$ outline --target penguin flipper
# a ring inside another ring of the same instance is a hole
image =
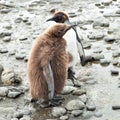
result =
[[[48,87],[48,94],[49,100],[53,98],[54,96],[54,83],[53,72],[51,67],[50,62],[45,66],[44,65],[43,72],[43,73],[45,77]]]
[[[74,30],[76,34],[77,44],[76,42],[77,46],[79,55],[81,61],[81,65],[84,66],[86,62],[85,61],[85,54],[83,46],[80,38],[77,32],[77,30],[75,26],[73,29]]]
[[[82,45],[83,44],[77,41],[77,44],[79,56],[81,61],[81,65],[84,66],[86,62],[85,61],[85,55],[84,50]]]

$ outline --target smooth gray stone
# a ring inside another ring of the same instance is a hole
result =
[[[113,105],[112,108],[114,110],[120,110],[120,105]]]
[[[1,31],[0,33],[0,37],[2,37],[11,36],[12,32],[10,31]]]
[[[9,89],[6,87],[0,87],[0,96],[7,96]]]
[[[62,107],[54,107],[52,110],[52,114],[54,117],[58,117],[62,116],[66,113],[66,109]]]
[[[68,120],[70,118],[66,115],[62,116],[61,115],[60,120]]]
[[[10,90],[7,96],[11,98],[15,98],[22,94],[21,92],[11,91]]]
[[[80,95],[79,98],[83,103],[86,103],[88,98],[87,98],[86,94],[82,94],[84,95]]]
[[[110,63],[110,61],[105,59],[100,59],[100,64],[103,65],[109,65]]]
[[[119,75],[119,71],[114,69],[115,70],[111,70],[111,74],[114,75]]]
[[[113,37],[106,37],[105,36],[104,41],[109,42],[114,42],[116,39]]]
[[[88,111],[95,111],[96,109],[96,107],[92,100],[88,99],[86,106]]]
[[[65,86],[63,89],[62,94],[64,95],[72,93],[72,92],[78,88],[71,86]]]
[[[83,110],[74,110],[70,113],[72,114],[76,117],[80,116],[81,114],[82,116]]]
[[[86,94],[86,90],[82,89],[77,89],[73,91],[72,94],[75,95],[81,95]]]
[[[9,85],[18,84],[23,80],[18,76],[19,75],[15,73],[13,69],[7,69],[3,71],[1,78],[2,82],[4,85]]]
[[[103,116],[103,113],[99,111],[95,112],[95,117],[99,117],[98,118]]]
[[[67,103],[66,105],[66,109],[69,110],[79,110],[84,109],[85,105],[83,102],[78,99],[74,100],[72,100]]]
[[[5,37],[3,39],[4,42],[9,42],[11,39],[11,37],[9,36]]]

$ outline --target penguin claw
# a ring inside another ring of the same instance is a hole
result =
[[[58,106],[62,104],[62,101],[58,100],[60,101],[53,100],[53,99],[49,101],[49,105],[52,106]]]
[[[52,100],[59,101],[60,100],[64,100],[64,98],[60,96],[54,96]]]

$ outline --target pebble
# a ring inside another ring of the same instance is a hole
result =
[[[87,97],[86,94],[82,94],[84,95],[81,95],[78,97],[80,100],[81,101],[84,103],[88,102],[87,101]]]
[[[57,119],[45,119],[48,120],[59,120]]]
[[[119,57],[120,56],[120,52],[119,51],[115,51],[112,53],[112,57]]]
[[[3,39],[4,42],[9,42],[11,39],[11,37],[9,36],[5,37]]]
[[[101,53],[103,51],[102,48],[98,47],[94,47],[96,48],[93,48],[93,53]]]
[[[66,115],[66,109],[62,107],[54,107],[52,110],[52,115],[55,117],[59,117],[64,115],[65,113]]]
[[[0,53],[3,54],[8,52],[7,48],[2,48],[1,50],[0,48]]]
[[[83,86],[83,83],[78,80],[74,80],[74,83],[75,87],[79,87]]]
[[[100,59],[104,59],[104,55],[102,54],[96,53],[98,54],[94,54],[91,56],[95,59],[93,60],[99,61]]]
[[[68,79],[67,80],[65,84],[67,86],[73,86],[73,84],[72,80]]]
[[[112,108],[114,110],[120,110],[120,105],[113,105]]]
[[[10,23],[6,23],[3,27],[4,28],[8,29],[8,30],[12,29],[12,25]]]
[[[23,117],[18,120],[30,120],[32,119],[28,116],[23,116]]]
[[[21,92],[9,91],[7,96],[11,98],[15,98],[19,96],[20,94],[21,96]]]
[[[77,89],[73,91],[72,94],[75,95],[81,95],[86,94],[86,90],[82,89]]]
[[[86,44],[83,44],[83,48],[86,49],[87,49],[91,48],[92,44],[88,43],[84,43]]]
[[[56,9],[57,8],[51,8],[50,11],[51,13],[55,13]]]
[[[117,60],[113,60],[112,63],[114,66],[120,66],[120,62]]]
[[[95,39],[99,40],[103,38],[104,38],[105,35],[102,33],[97,33],[97,32],[93,34],[89,34],[88,37],[90,39]]]
[[[107,34],[111,34],[115,31],[114,30],[113,28],[109,28],[107,32],[109,33]]]
[[[30,110],[25,110],[21,111],[18,111],[13,114],[13,117],[20,119],[21,118],[25,115],[30,115],[31,114]]]
[[[73,117],[77,117],[81,115],[82,115],[83,111],[81,110],[74,110],[70,113],[73,115],[75,116]]]
[[[110,60],[102,59],[100,59],[100,64],[103,65],[109,65],[110,64]]]
[[[25,63],[26,61],[27,63],[29,56],[25,56],[24,59]]]
[[[86,106],[87,110],[90,111],[95,111],[96,109],[96,107],[92,100],[88,99]]]
[[[10,12],[11,10],[12,9],[7,9],[3,8],[5,9],[0,10],[0,13],[5,14]]]
[[[20,53],[16,53],[15,56],[16,59],[19,60],[23,60],[25,56],[24,54]]]
[[[20,120],[17,118],[13,118],[10,120]]]
[[[53,0],[49,2],[51,3],[49,4],[62,4],[62,0]]]
[[[70,118],[66,115],[67,116],[63,115],[65,116],[61,116],[60,119],[61,120],[68,120]]]
[[[103,39],[104,38],[104,34],[102,33],[98,33],[93,37],[98,40],[100,39]]]
[[[28,39],[26,36],[22,36],[18,39],[21,41],[24,41]]]
[[[66,105],[66,109],[71,111],[72,110],[79,110],[84,109],[85,105],[83,102],[78,99],[74,100],[72,100],[67,103]]]
[[[115,37],[105,37],[104,40],[106,42],[114,42],[116,40]]]
[[[109,23],[104,21],[95,21],[93,24],[93,28],[100,27],[109,27]]]
[[[83,114],[84,119],[90,119],[93,115],[94,117],[94,112],[89,111],[85,111]]]
[[[96,113],[95,111],[95,115],[94,113],[95,117],[99,117],[98,118],[103,116],[103,113],[101,111],[97,111]]]
[[[94,3],[96,4],[94,5],[99,7],[101,4],[99,3]]]
[[[2,65],[0,65],[0,84],[2,82],[1,79],[1,75],[4,69]]]
[[[119,71],[117,70],[111,70],[111,74],[114,75],[119,75]]]
[[[112,2],[112,0],[107,0],[100,2],[105,6],[109,6]]]
[[[0,33],[0,37],[2,37],[11,36],[12,32],[10,31],[3,31],[1,32]]]
[[[112,14],[108,13],[110,14],[107,13],[102,15],[105,17],[120,17],[120,14]]]
[[[95,80],[89,80],[85,82],[86,84],[93,85],[97,83],[97,81]]]
[[[76,87],[70,86],[65,86],[63,89],[62,94],[64,95],[72,93],[75,89],[78,89]]]
[[[0,96],[7,96],[9,89],[6,87],[0,87]]]
[[[27,23],[26,21],[26,25],[31,25],[32,23],[28,21]]]
[[[22,18],[16,18],[14,22],[17,23],[21,23],[22,22]]]
[[[18,76],[19,75],[15,73],[13,69],[7,69],[3,71],[1,78],[4,85],[9,85],[18,84],[23,80]]]
[[[23,117],[23,113],[21,112],[17,112],[13,114],[14,119],[15,118],[19,118],[18,119]]]
[[[118,10],[117,9],[116,14],[120,14],[120,10]]]

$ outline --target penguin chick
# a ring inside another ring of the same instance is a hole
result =
[[[49,28],[42,34],[38,37],[36,41],[31,50],[30,56],[29,58],[27,68],[28,66],[28,77],[30,85],[30,92],[33,99],[38,99],[51,100],[57,95],[61,93],[63,89],[67,75],[68,65],[68,54],[66,51],[66,42],[64,38],[63,37],[66,32],[71,28],[75,26],[73,25],[69,26],[61,23],[56,23],[55,25]]]

